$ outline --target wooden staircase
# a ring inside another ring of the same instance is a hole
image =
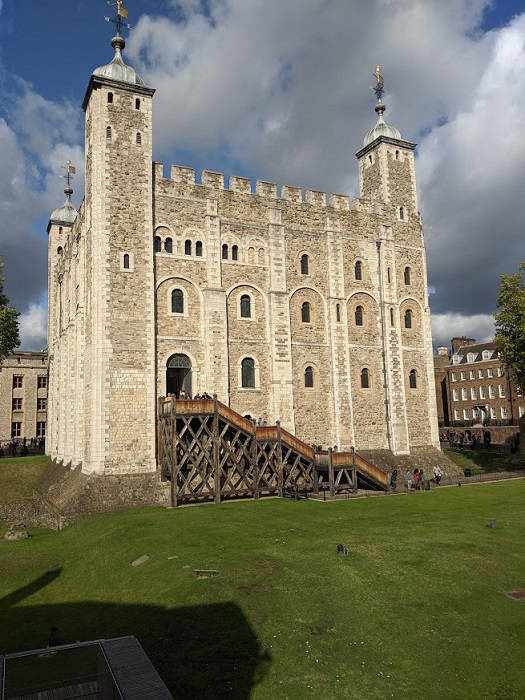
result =
[[[315,452],[312,447],[284,429],[279,424],[261,427],[215,399],[179,400],[169,397],[158,399],[158,423],[157,458],[164,479],[170,482],[172,505],[203,501],[214,501],[218,503],[225,499],[279,495],[291,492],[307,494],[329,489],[332,495],[361,487],[384,490],[388,489],[388,474],[356,453],[348,452]]]

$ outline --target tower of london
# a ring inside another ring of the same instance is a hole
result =
[[[358,198],[226,175],[205,170],[199,177],[191,167],[152,162],[154,92],[123,59],[124,38],[113,38],[114,60],[92,72],[85,96],[85,195],[78,211],[72,206],[70,188],[64,206],[52,212],[48,227],[49,257],[49,386],[47,452],[54,460],[82,467],[83,473],[116,474],[156,472],[157,399],[167,395],[213,395],[237,412],[272,424],[279,420],[284,428],[310,444],[405,456],[422,447],[439,448],[425,248],[416,187],[414,145],[384,119],[385,105],[378,100],[375,121],[356,154],[359,182]]]

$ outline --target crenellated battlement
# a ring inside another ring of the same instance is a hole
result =
[[[203,170],[199,182],[195,170],[189,166],[179,165],[171,165],[169,178],[165,176],[163,162],[153,162],[154,180],[158,182],[181,184],[189,186],[202,187],[210,190],[231,192],[240,195],[246,195],[310,206],[321,209],[331,208],[342,211],[347,211],[355,204],[348,195],[322,192],[291,185],[284,185],[262,180],[257,180],[254,188],[252,180],[245,177],[232,175],[227,177],[222,173],[209,170]]]

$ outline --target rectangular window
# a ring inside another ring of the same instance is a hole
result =
[[[14,375],[13,378],[13,389],[22,388],[23,384],[23,376],[18,375]]]
[[[453,401],[457,401],[458,399],[458,392],[455,388],[453,391]]]
[[[37,424],[37,437],[41,438],[45,438],[46,432],[46,422],[44,421],[38,421]]]
[[[457,381],[456,376],[456,375],[453,371],[451,374],[451,378],[452,382],[456,382]]]
[[[21,437],[21,429],[22,425],[21,422],[12,422],[11,427],[11,437],[13,438],[17,438]]]
[[[494,398],[494,389],[492,385],[489,385],[488,390],[489,399],[490,398]]]
[[[461,392],[462,398],[462,400],[467,400],[467,392],[466,388],[462,388]]]
[[[468,420],[468,413],[467,409],[463,409],[463,418],[464,420]]]
[[[505,394],[504,389],[502,385],[498,385],[498,393],[500,398],[505,398]]]
[[[479,371],[478,369],[478,378],[483,379],[484,376],[483,371],[481,368]]]
[[[43,411],[47,410],[47,399],[45,398],[38,398],[37,401],[37,410],[39,411]]]
[[[525,413],[525,407],[521,406],[519,406],[519,418],[523,417],[523,416]]]
[[[495,413],[495,409],[492,407],[490,407],[490,415],[491,419],[495,419],[496,415]]]
[[[22,409],[22,398],[13,398],[12,401],[12,410],[15,411],[21,411]]]
[[[475,372],[472,370],[470,370],[469,375],[469,377],[471,380],[475,378]]]
[[[47,376],[43,375],[39,375],[41,376],[38,376],[38,389],[42,389],[47,388]]]
[[[476,400],[477,396],[476,395],[476,389],[473,387],[472,386],[470,392],[471,396],[471,400]]]
[[[501,368],[499,366],[497,369],[497,376],[499,377],[503,376],[503,372]]]
[[[480,386],[479,389],[479,397],[480,399],[484,399],[486,398],[484,388]]]
[[[506,419],[508,416],[506,407],[501,407],[501,417],[502,419]]]
[[[460,374],[460,376],[461,380],[465,380],[466,377],[465,372],[462,371]]]
[[[487,376],[488,378],[492,378],[493,376],[493,372],[492,368],[487,368]]]

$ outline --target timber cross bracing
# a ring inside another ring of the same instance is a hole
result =
[[[184,503],[213,500],[217,503],[224,499],[284,494],[289,491],[307,493],[327,489],[333,495],[342,491],[357,490],[358,480],[373,488],[386,489],[388,484],[387,474],[355,453],[341,452],[315,452],[313,448],[285,430],[280,425],[260,427],[215,399],[179,400],[170,397],[158,399],[158,460],[163,478],[171,482],[171,499],[174,506]]]

